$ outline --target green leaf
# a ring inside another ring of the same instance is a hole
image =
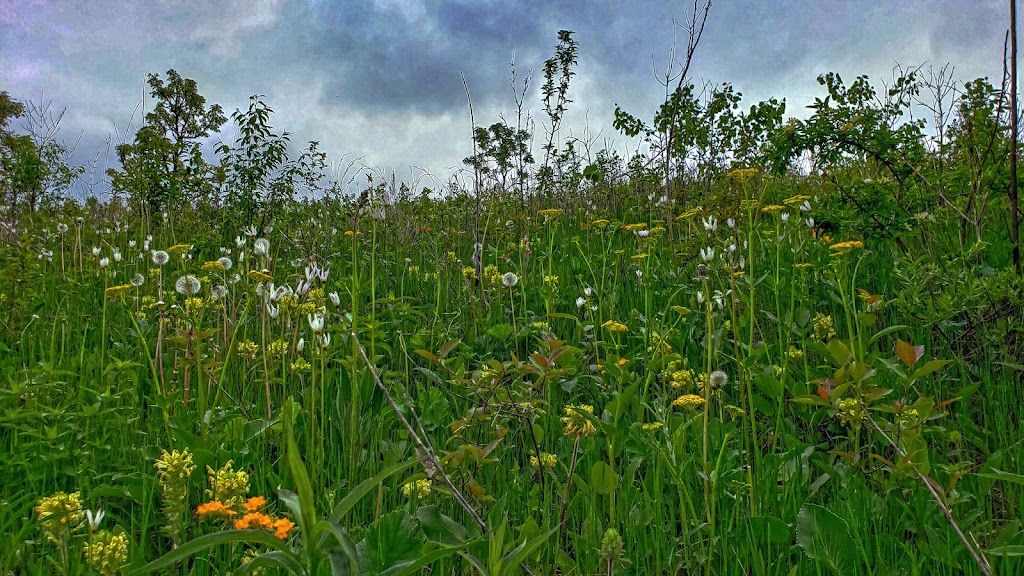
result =
[[[1006,545],[986,550],[986,553],[992,555],[1014,557],[1019,557],[1024,556],[1024,545]]]
[[[451,518],[441,513],[435,505],[428,505],[419,507],[416,512],[416,516],[429,539],[449,545],[455,545],[469,542],[478,536],[478,532],[472,535],[468,529]]]
[[[392,475],[396,474],[405,470],[414,464],[420,461],[415,457],[393,465],[386,468],[373,477],[362,482],[346,495],[334,508],[329,516],[330,522],[339,523],[344,517],[360,499],[373,490],[385,479]]]
[[[423,568],[451,555],[458,553],[465,549],[469,543],[458,546],[451,547],[447,546],[438,548],[426,553],[421,553],[419,557],[413,560],[399,564],[381,573],[380,576],[408,576],[422,572]]]
[[[398,565],[418,557],[423,547],[423,542],[414,519],[407,511],[400,509],[384,515],[368,529],[364,538],[356,547],[363,568],[368,568],[371,573],[378,574]]]
[[[416,349],[414,352],[420,356],[432,362],[436,363],[440,363],[440,358],[431,352],[424,349]]]
[[[500,341],[506,340],[511,336],[515,329],[509,324],[496,324],[487,331],[487,334]]]
[[[791,529],[789,525],[780,519],[772,516],[753,516],[746,519],[747,529],[754,535],[754,542],[767,542],[777,544],[782,544],[790,541],[791,533]]]
[[[872,336],[870,340],[871,344],[875,342],[881,338],[886,336],[892,333],[910,327],[907,325],[894,325],[881,330]]]
[[[448,354],[454,350],[461,342],[461,339],[456,338],[448,341],[441,347],[438,353],[438,357],[442,359],[448,356]]]
[[[310,481],[295,440],[292,425],[293,417],[296,412],[296,404],[293,398],[289,397],[284,407],[287,442],[287,452],[286,457],[291,474],[296,485],[296,493],[301,514],[298,518],[304,541],[311,542],[313,534],[312,530],[317,521],[314,508],[313,491]]]
[[[782,398],[784,393],[784,385],[780,380],[769,374],[764,373],[760,373],[752,379],[758,390],[768,398],[774,400],[778,400]]]
[[[558,530],[560,526],[555,527],[531,539],[526,539],[505,557],[504,565],[509,566],[517,566],[526,559],[529,558],[532,553]]]
[[[974,474],[977,476],[988,479],[1005,481],[1017,484],[1024,484],[1024,475],[1016,474],[1000,470],[995,468],[991,468],[991,472],[981,472]]]
[[[132,572],[138,575],[151,573],[155,571],[172,567],[179,562],[204,550],[220,545],[241,542],[264,545],[275,550],[288,554],[286,543],[268,532],[263,530],[226,530],[198,537],[176,548],[154,561]]]
[[[850,534],[848,525],[843,519],[823,507],[812,504],[804,504],[799,511],[796,530],[796,542],[809,558],[816,560],[839,576],[854,575],[858,573],[858,559],[855,543]]]
[[[924,364],[922,367],[914,371],[910,376],[911,380],[916,380],[931,373],[935,372],[951,362],[950,360],[933,359]]]
[[[590,476],[593,489],[598,493],[607,495],[612,493],[616,487],[618,478],[614,470],[610,465],[603,461],[597,461],[592,468]]]
[[[837,367],[842,366],[848,363],[851,357],[851,353],[849,349],[843,341],[834,338],[826,347],[830,353]]]

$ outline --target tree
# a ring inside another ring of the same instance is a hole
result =
[[[0,196],[7,205],[34,212],[44,199],[58,196],[68,189],[85,168],[69,165],[67,148],[55,138],[64,112],[56,116],[49,113],[49,105],[24,104],[11,99],[7,92],[0,92]],[[9,121],[16,118],[26,118],[28,134],[17,134],[8,130]]]
[[[122,171],[110,171],[115,192],[126,193],[145,212],[159,212],[172,203],[190,203],[211,197],[216,192],[211,165],[203,159],[202,148],[203,141],[219,130],[226,120],[221,107],[215,104],[207,107],[205,97],[199,94],[196,82],[171,69],[167,73],[166,83],[158,74],[149,74],[147,78],[151,96],[156,99],[156,106],[145,116],[145,124],[136,134],[133,142],[119,145],[116,150],[122,165]]]
[[[491,177],[502,192],[506,191],[508,187],[524,181],[529,175],[524,165],[534,164],[534,160],[529,150],[530,133],[523,129],[514,129],[499,121],[487,128],[475,127],[475,135],[477,154],[464,159],[463,163],[477,170],[482,175]]]
[[[256,224],[263,228],[287,201],[293,200],[303,184],[309,192],[317,190],[326,164],[326,154],[318,150],[319,143],[312,140],[298,157],[292,158],[289,150],[290,136],[289,132],[274,133],[269,123],[273,111],[258,95],[250,96],[250,103],[246,112],[237,110],[231,115],[239,134],[233,146],[223,143],[217,148],[222,157],[220,169],[225,178],[226,190],[225,204],[231,214],[239,216],[242,220],[241,225]]]

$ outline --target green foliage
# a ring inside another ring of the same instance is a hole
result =
[[[225,204],[235,216],[234,224],[238,226],[256,224],[261,228],[288,202],[295,200],[303,184],[310,193],[317,191],[326,163],[326,154],[320,151],[317,142],[313,141],[294,159],[289,149],[291,136],[288,132],[274,133],[269,121],[273,111],[257,94],[250,98],[249,108],[244,112],[237,110],[231,115],[239,133],[233,146],[223,144],[217,148],[223,158],[220,168],[225,179]]]
[[[217,187],[214,167],[207,163],[203,155],[203,145],[206,138],[217,132],[226,121],[220,106],[215,104],[208,107],[194,80],[183,77],[172,68],[166,72],[167,82],[157,74],[149,74],[147,78],[151,97],[155,99],[154,109],[146,114],[144,126],[138,130],[132,143],[119,144],[116,149],[122,168],[109,170],[113,191],[126,196],[131,205],[142,213],[152,215],[161,212],[169,206],[202,201],[209,202],[216,193]]]

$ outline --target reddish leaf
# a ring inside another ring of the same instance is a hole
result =
[[[898,338],[895,347],[895,353],[902,362],[909,367],[913,366],[924,354],[924,346],[922,345],[914,346]]]

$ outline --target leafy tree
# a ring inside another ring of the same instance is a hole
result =
[[[545,154],[544,163],[538,173],[538,185],[542,193],[549,193],[554,181],[554,171],[550,164],[557,151],[556,140],[560,125],[569,104],[573,101],[567,97],[571,79],[575,74],[573,67],[577,64],[579,47],[578,42],[572,38],[573,31],[559,30],[555,55],[544,62],[543,73],[545,80],[541,87],[543,108],[549,119],[548,140],[544,146]]]
[[[500,190],[504,191],[519,182],[525,181],[529,176],[525,166],[534,163],[534,159],[529,150],[530,133],[524,129],[515,129],[504,123],[498,122],[487,128],[475,127],[475,136],[477,151],[475,155],[464,159],[463,163],[475,169],[482,175],[491,177]]]
[[[831,72],[818,77],[819,84],[826,87],[828,94],[825,98],[817,98],[810,108],[815,112],[805,121],[792,120],[774,135],[771,157],[772,169],[777,172],[787,171],[797,162],[810,158],[811,170],[826,175],[839,192],[840,205],[833,207],[847,222],[863,234],[898,238],[913,228],[913,215],[933,204],[933,195],[922,174],[921,167],[926,165],[928,157],[923,135],[924,121],[910,119],[910,107],[921,86],[912,71],[899,76],[880,96],[866,76],[860,76],[848,87],[838,74]]]
[[[59,195],[68,189],[84,169],[70,165],[67,160],[67,148],[55,138],[63,113],[56,117],[48,114],[48,106],[26,105],[11,99],[7,92],[1,92],[0,97],[0,194],[5,203],[16,208],[35,211],[44,199]],[[17,134],[7,130],[10,119],[26,117],[29,134]]]
[[[157,100],[154,109],[145,116],[146,123],[136,134],[133,142],[120,145],[116,149],[122,165],[122,171],[110,170],[114,191],[127,194],[144,211],[155,212],[163,210],[170,204],[208,199],[215,193],[216,176],[202,154],[203,141],[219,130],[226,120],[221,107],[215,104],[207,107],[205,97],[199,94],[196,82],[182,76],[173,69],[168,71],[166,83],[158,74],[150,74],[147,79],[151,96]]]
[[[274,133],[269,121],[273,111],[258,95],[253,95],[246,111],[236,110],[231,117],[239,133],[233,145],[221,144],[217,149],[222,156],[220,171],[224,174],[226,187],[225,205],[229,208],[228,213],[236,214],[243,220],[239,224],[257,224],[261,227],[269,223],[274,215],[288,202],[294,200],[303,185],[309,191],[318,190],[326,164],[326,154],[318,150],[319,142],[313,141],[294,159],[289,152],[290,136],[288,132]]]

